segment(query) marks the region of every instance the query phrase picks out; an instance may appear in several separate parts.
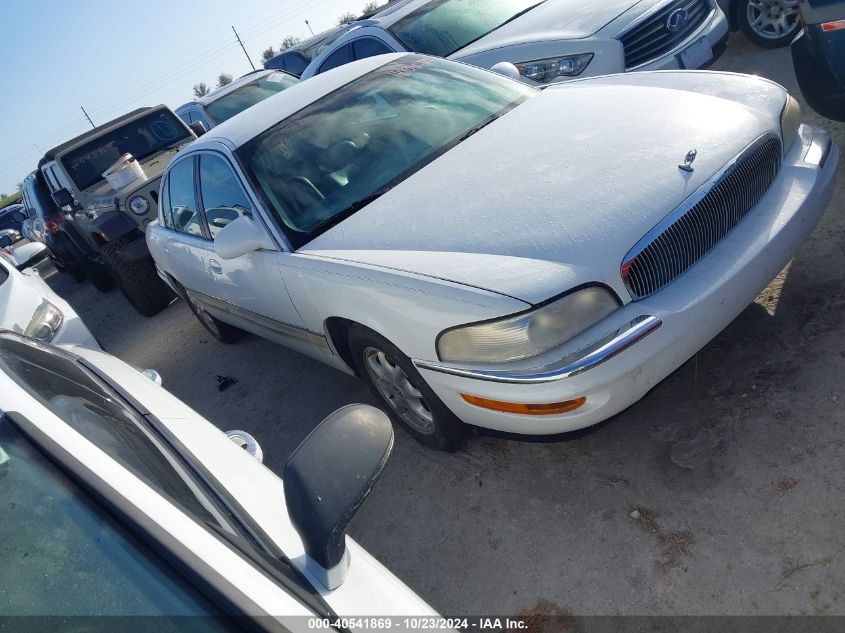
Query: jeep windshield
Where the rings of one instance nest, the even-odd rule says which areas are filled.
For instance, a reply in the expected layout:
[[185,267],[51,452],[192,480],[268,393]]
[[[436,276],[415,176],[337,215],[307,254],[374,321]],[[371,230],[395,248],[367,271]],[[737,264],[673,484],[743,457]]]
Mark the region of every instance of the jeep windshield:
[[432,0],[399,20],[387,29],[395,37],[410,51],[443,57],[450,55],[481,38],[540,4],[537,0],[500,0],[480,3],[473,0]]
[[478,68],[437,59],[409,55],[388,63],[319,99],[250,140],[237,151],[249,177],[296,249],[397,185],[419,169],[537,92],[535,88]]
[[129,153],[138,160],[142,160],[182,142],[190,140],[191,134],[184,124],[170,110],[156,110],[93,139],[67,153],[60,160],[67,174],[81,192],[103,180],[102,174],[125,153]]
[[206,104],[205,108],[209,116],[218,124],[228,119],[271,96],[288,88],[300,81],[295,77],[283,72],[275,72],[258,78],[237,88]]

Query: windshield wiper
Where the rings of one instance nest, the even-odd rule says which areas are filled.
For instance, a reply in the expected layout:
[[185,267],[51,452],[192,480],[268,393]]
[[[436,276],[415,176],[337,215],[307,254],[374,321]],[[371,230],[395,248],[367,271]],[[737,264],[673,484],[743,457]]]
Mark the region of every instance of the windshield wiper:
[[463,142],[465,140],[483,128],[487,126],[499,118],[499,114],[491,117],[479,124],[471,128],[463,135],[457,139],[457,143]]
[[340,222],[374,201],[388,191],[391,187],[384,187],[370,194],[355,201],[341,211],[321,222],[314,227],[309,232],[312,236],[324,231]]

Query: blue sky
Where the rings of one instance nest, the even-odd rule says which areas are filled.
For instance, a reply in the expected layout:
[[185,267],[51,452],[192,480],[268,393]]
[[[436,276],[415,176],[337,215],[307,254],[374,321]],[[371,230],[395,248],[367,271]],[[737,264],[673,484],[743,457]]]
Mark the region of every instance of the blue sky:
[[35,168],[44,151],[90,128],[79,106],[84,106],[96,125],[136,108],[164,103],[174,108],[193,98],[192,86],[201,80],[213,87],[220,71],[238,76],[252,69],[230,30],[234,24],[257,68],[261,53],[269,44],[277,49],[285,35],[309,36],[306,18],[315,32],[331,27],[344,12],[360,12],[367,0],[309,0],[305,3],[277,0],[229,0],[183,1],[145,0],[124,2],[84,0],[73,1],[46,0],[39,2],[3,1],[0,5],[0,21],[5,27],[0,43],[0,80],[4,89],[0,103],[0,192],[11,193],[22,179]]

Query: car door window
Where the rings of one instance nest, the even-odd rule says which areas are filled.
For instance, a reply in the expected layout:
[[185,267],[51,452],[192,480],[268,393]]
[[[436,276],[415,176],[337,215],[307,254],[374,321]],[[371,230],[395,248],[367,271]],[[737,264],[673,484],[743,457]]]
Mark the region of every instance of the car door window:
[[202,220],[198,210],[194,185],[194,160],[192,156],[179,162],[170,170],[168,177],[169,187],[168,205],[164,212],[170,214],[171,218],[172,228],[177,231],[198,237],[203,237]]
[[252,218],[252,206],[241,185],[238,178],[232,170],[228,162],[221,156],[209,153],[200,156],[200,189],[204,212],[212,238],[224,227],[232,221],[244,215]]
[[331,69],[348,63],[353,61],[351,44],[347,44],[338,49],[326,58],[320,67],[319,73],[321,73]]
[[355,59],[358,60],[378,55],[390,53],[394,52],[385,44],[376,38],[370,37],[365,37],[354,41],[353,46]]
[[169,178],[165,178],[161,188],[161,201],[159,207],[161,211],[161,220],[166,227],[172,229],[173,225],[171,211],[170,196],[169,192],[170,184]]
[[308,66],[310,60],[297,51],[284,55],[284,69],[297,76],[300,76]]

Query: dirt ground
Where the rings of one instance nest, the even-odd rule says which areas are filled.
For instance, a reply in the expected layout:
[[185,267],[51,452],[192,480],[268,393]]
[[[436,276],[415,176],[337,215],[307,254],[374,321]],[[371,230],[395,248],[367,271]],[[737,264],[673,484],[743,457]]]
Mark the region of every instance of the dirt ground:
[[[542,608],[549,612],[584,615],[678,614],[845,614],[845,454],[842,405],[845,400],[845,162],[834,198],[824,219],[795,259],[744,313],[700,353],[629,410],[589,432],[537,441],[481,433],[462,454],[442,454],[424,448],[399,431],[393,456],[383,476],[351,527],[351,535],[439,611],[448,614],[511,614]],[[136,366],[157,368],[167,388],[221,428],[244,428],[261,442],[268,466],[279,474],[288,454],[325,415],[348,402],[374,402],[362,382],[253,336],[232,347],[218,344],[208,336],[181,301],[150,320],[136,314],[117,291],[104,295],[56,274],[49,283],[72,303],[109,352]],[[717,69],[760,74],[780,82],[800,99],[788,50],[762,51],[735,34]],[[823,120],[806,110],[806,120],[829,128],[841,149],[845,149],[845,125]],[[217,376],[232,376],[239,382],[220,393]]]

